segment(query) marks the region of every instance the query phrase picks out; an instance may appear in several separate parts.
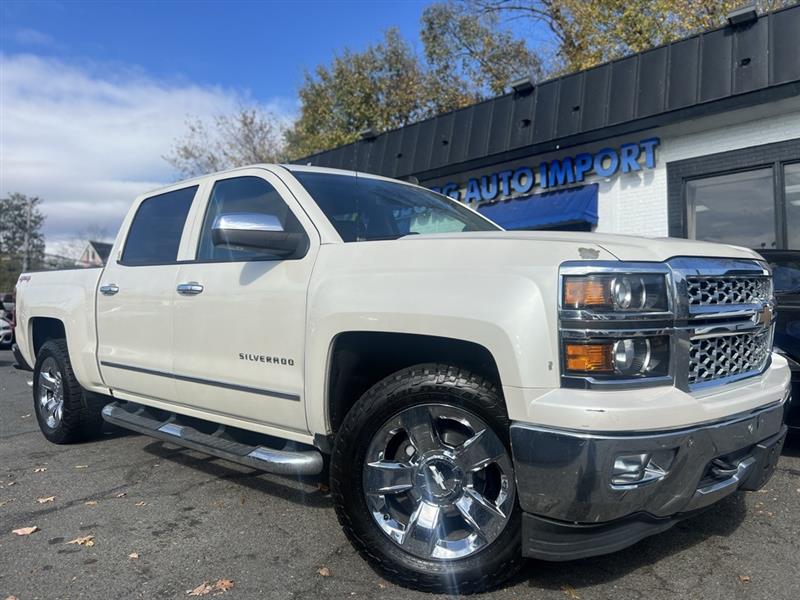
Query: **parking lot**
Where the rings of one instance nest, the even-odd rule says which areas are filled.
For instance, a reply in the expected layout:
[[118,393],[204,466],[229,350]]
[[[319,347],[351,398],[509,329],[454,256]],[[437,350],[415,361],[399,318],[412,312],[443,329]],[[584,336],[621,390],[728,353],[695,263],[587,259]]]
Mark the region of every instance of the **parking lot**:
[[[110,428],[103,439],[76,446],[54,446],[41,437],[32,410],[27,374],[13,369],[11,353],[0,351],[0,599],[15,595],[19,600],[71,598],[184,598],[201,584],[229,580],[227,592],[213,592],[229,598],[437,598],[394,586],[381,578],[352,549],[339,528],[327,489],[316,482],[273,476]],[[606,557],[559,564],[530,561],[525,572],[510,585],[483,597],[501,599],[742,598],[788,599],[800,597],[800,446],[795,439],[782,458],[777,472],[765,491],[734,495],[707,512],[624,551]],[[39,530],[23,537],[11,530],[35,526]]]

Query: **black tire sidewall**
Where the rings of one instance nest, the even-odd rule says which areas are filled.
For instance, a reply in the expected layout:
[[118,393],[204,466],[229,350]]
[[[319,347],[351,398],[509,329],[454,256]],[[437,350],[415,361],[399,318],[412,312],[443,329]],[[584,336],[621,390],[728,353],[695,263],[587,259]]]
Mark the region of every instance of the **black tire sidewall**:
[[397,373],[376,385],[362,397],[348,414],[337,436],[331,463],[331,487],[340,521],[356,547],[388,575],[406,585],[431,591],[478,591],[498,584],[514,573],[521,559],[521,511],[515,498],[514,510],[503,532],[490,544],[472,556],[453,560],[425,560],[409,554],[396,544],[375,524],[363,493],[363,466],[371,439],[388,420],[404,409],[421,404],[448,404],[475,414],[488,424],[504,444],[510,456],[508,421],[503,403],[493,386],[467,372],[441,365],[421,365]]
[[[34,408],[39,426],[46,439],[57,444],[63,444],[81,440],[85,437],[81,427],[82,405],[81,397],[82,391],[74,376],[66,350],[66,345],[62,340],[45,342],[37,354],[33,375],[33,394]],[[56,362],[61,375],[61,382],[64,401],[63,406],[62,418],[55,428],[48,427],[39,402],[40,380],[41,367],[48,358],[53,358]]]

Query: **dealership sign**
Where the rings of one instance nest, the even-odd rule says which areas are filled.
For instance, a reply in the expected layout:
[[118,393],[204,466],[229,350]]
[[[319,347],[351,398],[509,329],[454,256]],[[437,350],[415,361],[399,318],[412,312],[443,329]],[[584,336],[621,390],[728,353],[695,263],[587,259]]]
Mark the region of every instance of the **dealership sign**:
[[453,182],[432,189],[457,200],[467,203],[486,202],[513,195],[529,193],[537,185],[542,190],[583,182],[587,176],[593,173],[600,177],[610,177],[619,172],[625,173],[655,168],[655,150],[661,141],[655,137],[642,140],[637,143],[627,143],[615,148],[604,148],[594,153],[580,153],[575,155],[540,163],[536,169],[525,166],[514,169],[505,170],[469,179],[465,185]]

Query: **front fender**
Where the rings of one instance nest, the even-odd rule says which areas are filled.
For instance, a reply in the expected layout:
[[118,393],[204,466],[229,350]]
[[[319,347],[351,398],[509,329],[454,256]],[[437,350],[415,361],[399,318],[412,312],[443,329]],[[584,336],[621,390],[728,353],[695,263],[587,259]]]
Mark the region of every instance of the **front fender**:
[[[503,388],[558,387],[557,336],[554,289],[545,288],[531,277],[520,274],[483,273],[480,277],[467,277],[457,274],[407,272],[401,273],[327,277],[313,287],[309,307],[306,367],[306,393],[308,421],[311,432],[325,433],[327,429],[326,410],[330,354],[335,338],[346,331],[414,334],[454,339],[477,344],[487,349],[495,360]],[[525,405],[507,407],[512,418],[525,412]],[[550,277],[554,288],[557,277]],[[447,356],[441,356],[442,363],[447,361]]]

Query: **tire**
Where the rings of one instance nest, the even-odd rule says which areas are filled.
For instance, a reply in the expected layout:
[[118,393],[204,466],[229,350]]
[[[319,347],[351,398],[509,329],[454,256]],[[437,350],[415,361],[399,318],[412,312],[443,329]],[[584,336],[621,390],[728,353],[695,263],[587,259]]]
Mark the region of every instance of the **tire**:
[[67,444],[83,441],[99,434],[102,427],[101,406],[86,395],[75,377],[69,358],[66,341],[62,339],[45,341],[37,355],[33,376],[33,390],[34,408],[41,431],[50,442],[57,444]]
[[[525,562],[521,555],[521,511],[517,502],[509,440],[509,422],[502,399],[494,385],[470,372],[446,365],[425,364],[398,371],[369,389],[347,414],[335,440],[330,469],[330,486],[339,522],[355,548],[387,578],[404,586],[430,592],[451,593],[471,593],[497,587],[516,573]],[[484,452],[498,459],[475,470],[475,457]],[[432,423],[430,437],[419,423]],[[476,492],[486,503],[472,502]],[[470,446],[464,442],[468,439],[481,441]],[[483,512],[487,504],[497,509]]]

